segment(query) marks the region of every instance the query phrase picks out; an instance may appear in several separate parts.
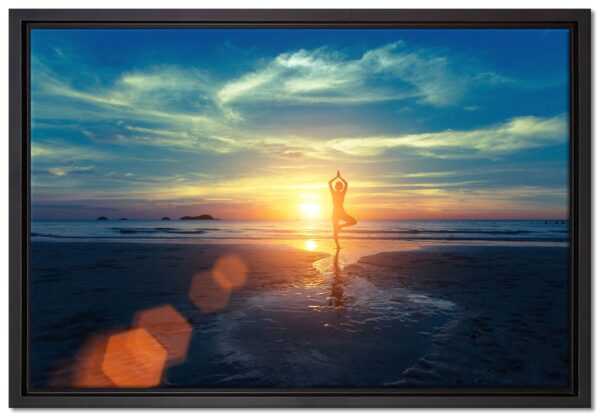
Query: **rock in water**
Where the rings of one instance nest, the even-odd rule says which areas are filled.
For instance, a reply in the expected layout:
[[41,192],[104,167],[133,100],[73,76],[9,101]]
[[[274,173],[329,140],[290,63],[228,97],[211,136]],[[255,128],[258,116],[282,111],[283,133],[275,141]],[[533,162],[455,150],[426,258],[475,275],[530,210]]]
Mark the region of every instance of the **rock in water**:
[[195,216],[184,216],[179,219],[181,220],[219,220],[208,214],[201,214],[203,215]]

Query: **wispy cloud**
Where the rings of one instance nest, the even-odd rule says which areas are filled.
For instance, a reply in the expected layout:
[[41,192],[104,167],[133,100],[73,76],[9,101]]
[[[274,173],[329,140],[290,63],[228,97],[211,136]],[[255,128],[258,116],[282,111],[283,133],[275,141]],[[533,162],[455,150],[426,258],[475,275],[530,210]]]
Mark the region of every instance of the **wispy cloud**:
[[456,175],[458,173],[455,171],[430,171],[428,172],[414,172],[402,174],[398,175],[405,178],[428,178],[447,177]]
[[213,133],[204,129],[196,129],[192,126],[173,126],[166,128],[152,128],[130,125],[124,126],[128,134],[122,134],[114,139],[122,143],[183,150],[194,152],[201,152],[208,151],[220,154],[224,154],[245,148],[241,141],[245,138],[243,134],[235,140],[226,136],[231,129],[224,127],[223,131]]
[[52,139],[45,139],[44,141],[34,140],[30,148],[31,157],[34,163],[41,162],[54,162],[58,161],[63,163],[67,162],[87,160],[92,160],[96,161],[115,157],[94,147],[90,146],[83,146],[65,142],[64,140]]
[[491,72],[469,73],[455,71],[446,56],[425,50],[410,49],[405,42],[400,41],[369,50],[356,59],[348,58],[334,50],[323,48],[282,53],[253,71],[225,84],[217,93],[218,102],[223,106],[249,102],[273,101],[295,103],[333,103],[348,104],[416,98],[424,103],[439,106],[449,105],[459,99],[470,83],[497,83],[508,82],[508,78]]
[[[210,84],[199,71],[169,67],[153,67],[145,71],[127,72],[118,77],[110,86],[100,86],[84,89],[75,87],[72,83],[62,79],[37,58],[32,65],[32,84],[34,88],[33,95],[39,100],[45,97],[64,98],[102,107],[105,114],[101,117],[124,118],[130,120],[157,121],[176,123],[186,123],[194,125],[215,126],[215,119],[203,111],[210,102]],[[34,117],[38,111],[43,114],[39,103],[34,109]]]
[[[280,54],[262,64],[254,71],[217,84],[217,78],[197,69],[168,65],[155,66],[123,72],[111,81],[84,88],[76,87],[76,83],[62,79],[38,58],[33,59],[33,79],[35,102],[33,117],[35,123],[67,114],[104,123],[127,120],[123,125],[111,128],[107,135],[87,127],[81,131],[93,140],[203,152],[227,153],[248,149],[257,149],[283,158],[306,157],[330,159],[329,150],[345,156],[376,155],[391,147],[435,148],[435,140],[448,140],[450,147],[458,147],[458,141],[450,132],[394,137],[372,135],[360,138],[332,138],[323,143],[322,139],[306,137],[298,134],[275,137],[252,131],[261,124],[256,120],[254,126],[240,123],[239,105],[245,103],[324,103],[344,105],[411,98],[421,102],[437,106],[449,105],[458,99],[470,84],[510,82],[508,78],[489,71],[468,73],[455,71],[448,57],[423,49],[410,48],[402,40],[365,51],[358,58],[349,58],[330,48],[324,47],[311,50],[302,49]],[[56,104],[54,98],[70,100]]]
[[568,116],[563,114],[551,117],[519,116],[500,123],[469,130],[453,130],[389,136],[367,136],[344,138],[317,138],[310,136],[264,136],[248,131],[227,130],[221,134],[208,134],[183,128],[179,130],[157,129],[129,126],[125,128],[133,134],[117,136],[114,140],[126,143],[133,143],[150,146],[183,149],[193,152],[209,151],[223,154],[250,150],[269,155],[274,158],[293,160],[311,159],[324,161],[333,159],[338,160],[356,161],[365,157],[379,157],[394,149],[403,149],[411,153],[434,158],[496,158],[523,150],[540,148],[568,142]]
[[48,169],[48,173],[54,176],[59,176],[59,177],[68,175],[73,174],[90,173],[94,170],[94,166],[62,166],[58,167],[53,167]]
[[475,152],[480,156],[496,156],[527,149],[531,149],[568,142],[568,119],[565,114],[548,118],[531,116],[516,117],[500,124],[471,130],[457,131],[450,130],[439,132],[412,134],[393,137],[377,136],[370,137],[334,139],[327,142],[326,146],[349,155],[360,156],[375,156],[394,148],[409,148],[428,151],[428,155],[435,156],[436,150],[445,154],[439,156],[446,156],[447,151],[458,150]]

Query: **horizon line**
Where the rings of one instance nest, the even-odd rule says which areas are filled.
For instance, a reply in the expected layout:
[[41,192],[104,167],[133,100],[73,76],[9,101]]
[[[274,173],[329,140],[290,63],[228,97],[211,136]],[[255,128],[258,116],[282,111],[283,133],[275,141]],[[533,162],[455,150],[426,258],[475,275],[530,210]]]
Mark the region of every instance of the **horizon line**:
[[[496,218],[492,217],[486,218],[404,218],[368,219],[361,219],[361,221],[454,221],[566,221],[570,220],[570,216],[565,217],[548,217]],[[113,218],[105,216],[98,216],[95,218],[44,218],[30,219],[31,222],[38,221],[101,221],[97,217],[106,217],[106,221],[191,221],[193,220],[180,220],[182,216],[170,218],[170,220],[163,220],[159,217],[144,218],[146,217],[131,218],[123,216]],[[324,221],[328,221],[328,218],[310,220],[300,219],[232,219],[218,217],[214,219],[197,220],[192,221],[221,221],[258,222],[266,222],[270,221],[279,222],[304,222],[306,223]]]

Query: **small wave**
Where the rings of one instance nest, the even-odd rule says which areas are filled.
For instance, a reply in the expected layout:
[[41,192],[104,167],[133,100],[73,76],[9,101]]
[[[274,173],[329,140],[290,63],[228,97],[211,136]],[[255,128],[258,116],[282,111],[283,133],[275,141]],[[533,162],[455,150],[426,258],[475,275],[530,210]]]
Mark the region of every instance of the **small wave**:
[[114,227],[110,229],[120,234],[157,234],[161,233],[168,234],[194,235],[202,234],[206,233],[206,229],[201,229],[185,230],[173,228],[160,227],[154,228],[122,228]]
[[374,230],[362,229],[355,230],[352,230],[352,233],[363,234],[369,233],[384,234],[396,234],[400,233],[407,234],[482,234],[505,235],[529,234],[535,232],[528,230],[497,230],[475,229],[446,229],[448,230],[440,229],[404,229],[382,230],[372,229]]
[[[119,235],[65,235],[42,233],[31,233],[31,238],[70,239],[105,240],[113,239],[114,240],[162,240],[183,240],[191,238],[204,241],[211,240],[217,241],[238,240],[252,240],[256,241],[277,240],[304,240],[305,236],[276,235],[264,236],[207,236],[200,232],[184,232],[184,233],[161,235],[126,233]],[[540,242],[559,243],[568,241],[568,237],[501,237],[487,236],[477,237],[437,236],[420,237],[408,236],[381,236],[371,237],[346,235],[343,239],[353,240],[407,241],[438,242],[448,241],[449,242],[475,242],[479,241],[484,242]],[[312,238],[322,240],[332,238],[328,233],[321,235],[311,235]]]

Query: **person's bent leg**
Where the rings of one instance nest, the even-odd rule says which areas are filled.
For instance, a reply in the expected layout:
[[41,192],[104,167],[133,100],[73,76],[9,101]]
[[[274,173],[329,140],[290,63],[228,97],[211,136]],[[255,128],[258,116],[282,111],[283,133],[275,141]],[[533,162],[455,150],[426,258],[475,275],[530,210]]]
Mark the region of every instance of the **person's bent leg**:
[[352,226],[357,224],[357,220],[353,217],[347,214],[347,213],[343,216],[342,221],[343,219],[344,223],[338,227],[342,228]]

